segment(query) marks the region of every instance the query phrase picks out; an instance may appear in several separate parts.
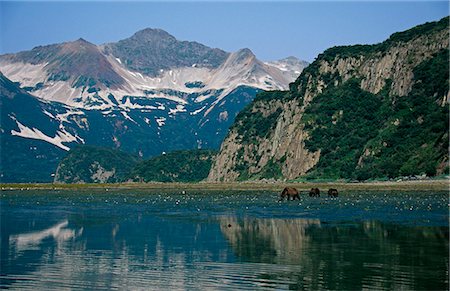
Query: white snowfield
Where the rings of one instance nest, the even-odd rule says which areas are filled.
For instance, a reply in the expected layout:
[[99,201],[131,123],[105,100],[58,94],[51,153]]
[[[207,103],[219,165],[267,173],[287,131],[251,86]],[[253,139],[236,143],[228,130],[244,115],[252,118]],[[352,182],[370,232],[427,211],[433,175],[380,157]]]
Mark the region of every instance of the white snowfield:
[[37,84],[46,80],[47,74],[45,67],[48,63],[37,64],[35,65],[30,63],[16,62],[12,63],[4,62],[0,62],[0,71],[7,77],[11,80],[15,82],[20,82],[22,87],[33,87]]
[[74,136],[70,133],[65,130],[64,127],[60,126],[60,130],[57,130],[54,137],[48,136],[38,129],[36,128],[30,128],[24,125],[18,121],[15,117],[10,115],[10,118],[16,121],[19,131],[11,130],[11,134],[15,136],[19,136],[25,138],[35,139],[45,141],[54,145],[68,152],[70,149],[69,147],[63,144],[63,142],[67,143],[76,142],[80,142],[84,143],[84,140],[77,136]]
[[[46,69],[46,63],[33,65],[28,63],[18,62],[11,63],[6,60],[0,60],[0,69],[5,76],[15,82],[20,82],[22,86],[34,87],[39,83],[43,83],[43,87],[33,91],[32,94],[45,100],[59,102],[72,107],[90,110],[98,110],[107,111],[113,109],[128,111],[132,109],[156,109],[152,106],[147,106],[133,103],[129,98],[122,104],[122,99],[126,96],[133,96],[145,98],[158,98],[167,99],[182,105],[186,105],[188,101],[166,91],[174,91],[188,94],[195,93],[201,94],[194,102],[199,104],[215,94],[207,92],[214,90],[222,90],[209,108],[204,111],[205,117],[217,103],[239,86],[247,86],[267,90],[283,90],[288,88],[288,84],[293,81],[303,68],[294,62],[283,60],[263,63],[256,58],[250,50],[243,49],[229,55],[228,59],[217,69],[209,69],[204,67],[194,66],[185,67],[162,71],[158,77],[151,77],[130,70],[124,66],[121,60],[111,55],[105,55],[113,70],[119,74],[126,83],[115,89],[108,88],[104,85],[100,85],[100,91],[91,93],[85,88],[73,88],[72,84],[76,78],[65,81],[47,81],[49,75]],[[177,105],[176,109],[171,109],[171,113],[184,112]],[[107,97],[111,94],[114,96],[114,101]],[[203,86],[189,86],[189,84],[200,84]],[[93,100],[99,101],[94,103],[89,102]]]

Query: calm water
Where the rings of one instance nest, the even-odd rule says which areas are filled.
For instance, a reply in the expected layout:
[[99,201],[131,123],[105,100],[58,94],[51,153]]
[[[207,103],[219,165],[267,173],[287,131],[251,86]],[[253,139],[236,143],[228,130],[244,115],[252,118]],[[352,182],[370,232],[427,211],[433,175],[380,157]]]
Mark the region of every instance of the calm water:
[[342,290],[381,289],[448,290],[449,262],[448,192],[403,192],[349,192],[336,199],[302,197],[301,201],[277,202],[277,192],[190,192],[186,193],[129,191],[116,191],[83,191],[79,192],[57,191],[5,191],[1,193],[1,252],[0,287],[13,289],[54,290],[74,289],[167,290],[189,289],[200,290],[231,289],[331,289]]

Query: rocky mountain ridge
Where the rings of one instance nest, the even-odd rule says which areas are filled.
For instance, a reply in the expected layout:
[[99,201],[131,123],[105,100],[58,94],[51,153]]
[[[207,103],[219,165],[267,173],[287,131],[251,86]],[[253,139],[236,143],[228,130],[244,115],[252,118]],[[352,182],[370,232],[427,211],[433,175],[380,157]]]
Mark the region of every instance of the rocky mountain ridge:
[[[289,84],[303,68],[304,62],[285,62],[282,70],[279,66],[259,61],[249,49],[243,49],[233,53],[207,47],[196,42],[180,41],[161,29],[143,29],[127,39],[118,42],[97,46],[83,39],[64,43],[37,47],[29,51],[0,56],[0,69],[5,76],[15,82],[19,82],[22,87],[27,87],[34,95],[46,100],[60,102],[73,107],[90,110],[131,109],[142,104],[128,104],[123,100],[128,96],[147,98],[163,98],[175,101],[181,106],[187,101],[179,98],[180,93],[189,94],[195,93],[201,95],[202,101],[213,96],[210,91],[226,90],[220,95],[219,99],[240,86],[251,86],[262,90],[286,89]],[[121,104],[120,109],[116,104]]]
[[146,28],[137,32],[132,36],[126,39],[113,43],[105,44],[101,46],[102,51],[117,58],[121,59],[125,66],[129,69],[146,75],[155,77],[163,70],[169,70],[174,68],[198,66],[199,67],[218,68],[227,58],[230,54],[217,48],[213,49],[199,43],[191,41],[179,41],[167,32],[161,29]]
[[[404,32],[393,34],[390,39],[377,45],[336,47],[327,50],[302,72],[298,79],[290,85],[290,90],[259,94],[239,115],[222,145],[208,178],[211,182],[256,179],[269,177],[281,179],[296,179],[312,172],[322,178],[372,178],[362,173],[365,161],[367,166],[381,165],[380,160],[387,158],[388,152],[398,158],[395,165],[384,165],[391,170],[374,173],[375,177],[395,176],[415,165],[415,171],[428,171],[430,175],[444,173],[448,154],[445,140],[448,136],[448,17],[437,22],[427,23]],[[410,156],[402,156],[396,152],[402,152],[396,144],[389,144],[389,140],[403,143],[400,132],[408,136],[411,131],[405,128],[411,124],[420,128],[428,117],[439,124],[439,134],[423,138],[433,138],[432,146],[422,140],[415,148],[408,148]],[[350,104],[360,102],[359,107],[372,113],[362,119],[349,113]],[[416,148],[426,148],[428,153],[437,152],[431,159],[434,163],[423,169],[427,154],[418,152]],[[352,131],[352,128],[362,127],[355,120],[366,122],[370,132]],[[343,141],[344,136],[349,139],[361,136],[352,146]],[[444,77],[435,78],[423,73],[437,71]],[[420,104],[429,104],[428,112],[419,113]],[[434,88],[422,88],[425,82],[437,82]],[[379,113],[385,116],[374,126],[373,121]],[[319,140],[327,138],[334,147],[326,145]],[[334,162],[345,160],[346,171],[339,168],[345,166]],[[339,170],[330,169],[326,163],[335,165]],[[415,144],[414,138],[410,136],[408,143]],[[341,121],[351,115],[354,120]],[[439,117],[432,116],[433,112],[439,112]],[[408,116],[412,111],[419,116]],[[439,93],[438,87],[447,88]],[[414,163],[422,159],[421,165]],[[426,100],[418,96],[428,96]],[[334,107],[326,107],[330,102]],[[352,155],[346,156],[344,150]],[[362,96],[368,98],[361,101]],[[405,111],[403,107],[411,108]]]

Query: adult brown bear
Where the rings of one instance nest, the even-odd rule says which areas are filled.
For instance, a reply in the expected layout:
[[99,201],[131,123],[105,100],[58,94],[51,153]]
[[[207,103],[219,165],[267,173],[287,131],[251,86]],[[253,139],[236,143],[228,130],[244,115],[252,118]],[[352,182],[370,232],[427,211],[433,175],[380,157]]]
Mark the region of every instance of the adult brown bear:
[[290,200],[291,197],[293,201],[294,200],[297,198],[299,200],[300,200],[299,193],[297,189],[292,187],[285,187],[280,196],[280,201],[284,199],[284,197],[287,197],[287,200]]
[[317,188],[311,188],[310,193],[309,191],[309,196],[312,197],[320,197],[320,190]]
[[328,196],[331,197],[338,197],[338,190],[333,188],[330,188],[328,191]]

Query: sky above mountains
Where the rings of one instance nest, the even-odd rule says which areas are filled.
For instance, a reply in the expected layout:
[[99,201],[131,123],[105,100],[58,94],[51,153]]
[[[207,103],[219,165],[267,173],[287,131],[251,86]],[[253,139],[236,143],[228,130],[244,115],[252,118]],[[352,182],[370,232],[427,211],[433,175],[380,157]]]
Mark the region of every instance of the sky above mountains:
[[177,2],[119,2],[113,1],[81,2],[10,2],[0,1],[0,54],[29,50],[36,46],[75,40],[81,37],[96,44],[114,42],[129,37],[137,31],[147,27],[164,29],[178,39],[196,41],[211,47],[217,47],[231,52],[248,46],[261,60],[276,60],[292,55],[311,62],[320,53],[330,47],[338,45],[363,44],[371,44],[383,41],[392,33],[404,30],[425,22],[438,20],[449,14],[449,1],[413,2],[390,2],[386,1],[372,2],[299,2],[295,1],[285,2],[198,2],[191,1]]

